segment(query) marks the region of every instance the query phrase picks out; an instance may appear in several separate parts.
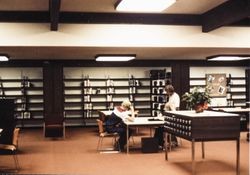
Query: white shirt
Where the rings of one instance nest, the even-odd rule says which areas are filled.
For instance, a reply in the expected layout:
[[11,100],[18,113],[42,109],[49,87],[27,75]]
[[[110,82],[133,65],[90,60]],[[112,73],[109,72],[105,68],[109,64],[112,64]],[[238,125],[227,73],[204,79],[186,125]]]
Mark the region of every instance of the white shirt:
[[[130,109],[130,111],[125,110],[120,107],[115,107],[114,111],[113,111],[116,116],[120,118],[124,121],[128,121],[126,120],[133,122],[134,120],[134,110],[132,106]],[[132,116],[129,116],[130,115]]]
[[114,112],[115,115],[120,118],[124,121],[128,116],[129,115],[129,111],[123,110],[122,111],[119,107],[115,107],[113,112]]
[[177,110],[175,109],[180,107],[180,98],[178,94],[174,92],[169,98],[169,99],[165,106],[165,110]]

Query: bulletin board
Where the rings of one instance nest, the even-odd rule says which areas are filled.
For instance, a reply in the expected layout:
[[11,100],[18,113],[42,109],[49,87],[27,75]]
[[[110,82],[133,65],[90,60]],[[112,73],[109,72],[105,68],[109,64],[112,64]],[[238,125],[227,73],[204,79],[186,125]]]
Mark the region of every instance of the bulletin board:
[[227,80],[226,79],[226,74],[206,74],[206,85],[211,89],[210,94],[211,97],[226,97],[227,90],[226,85]]

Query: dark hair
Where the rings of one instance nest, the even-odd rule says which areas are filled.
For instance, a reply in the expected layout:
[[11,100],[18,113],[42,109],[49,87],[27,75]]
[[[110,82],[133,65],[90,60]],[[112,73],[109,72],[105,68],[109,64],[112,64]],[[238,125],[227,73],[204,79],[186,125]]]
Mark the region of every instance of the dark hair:
[[166,85],[165,88],[166,91],[173,93],[175,91],[173,86],[171,85]]

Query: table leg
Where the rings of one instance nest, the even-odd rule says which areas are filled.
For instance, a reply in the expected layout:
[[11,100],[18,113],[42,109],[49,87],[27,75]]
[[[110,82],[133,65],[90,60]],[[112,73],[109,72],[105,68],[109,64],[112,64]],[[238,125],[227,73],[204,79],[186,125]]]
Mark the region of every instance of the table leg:
[[127,151],[127,155],[129,152],[129,125],[127,125],[126,135],[127,139],[127,149],[126,147]]
[[164,137],[165,143],[164,141],[165,153],[165,160],[168,160],[168,149],[167,144],[168,146],[168,139],[169,135],[167,132],[165,135],[164,133]]
[[240,140],[239,137],[236,141],[236,155],[237,153],[236,158],[236,174],[239,175],[240,175]]
[[195,164],[195,142],[193,138],[192,140],[192,175],[195,175],[195,167],[196,169]]
[[204,160],[205,156],[205,152],[204,143],[202,140],[201,144],[202,148],[202,157]]
[[168,137],[169,141],[169,150],[171,153],[172,143],[171,139],[171,135],[170,133]]

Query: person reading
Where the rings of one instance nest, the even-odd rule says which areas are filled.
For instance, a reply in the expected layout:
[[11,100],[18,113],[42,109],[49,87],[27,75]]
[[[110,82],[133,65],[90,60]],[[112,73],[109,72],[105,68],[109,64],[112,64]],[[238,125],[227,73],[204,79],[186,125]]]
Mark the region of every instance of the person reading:
[[[106,121],[105,124],[106,130],[108,133],[112,133],[117,132],[119,135],[118,144],[115,144],[115,146],[117,150],[123,151],[125,146],[127,143],[126,126],[124,123],[124,121],[134,121],[135,115],[134,109],[130,101],[128,100],[124,100],[121,104],[120,106],[115,107],[113,111]],[[131,135],[132,131],[133,130],[129,129],[129,138]]]

